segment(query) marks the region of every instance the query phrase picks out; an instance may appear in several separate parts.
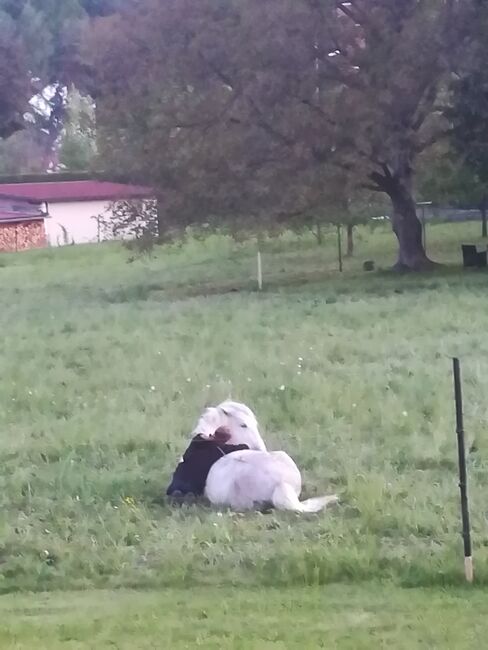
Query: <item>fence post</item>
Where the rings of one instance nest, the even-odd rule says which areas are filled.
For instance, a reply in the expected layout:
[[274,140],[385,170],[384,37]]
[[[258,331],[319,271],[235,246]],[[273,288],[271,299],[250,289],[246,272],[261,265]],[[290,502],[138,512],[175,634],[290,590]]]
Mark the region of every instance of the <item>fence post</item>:
[[339,272],[343,272],[342,248],[341,230],[341,226],[339,223],[337,226],[337,234],[338,252]]
[[465,444],[462,398],[460,363],[458,358],[453,358],[453,364],[454,390],[456,419],[456,429],[458,448],[459,480],[461,503],[462,532],[464,547],[464,565],[465,575],[467,582],[473,583],[473,563],[471,539],[467,485],[467,478]]

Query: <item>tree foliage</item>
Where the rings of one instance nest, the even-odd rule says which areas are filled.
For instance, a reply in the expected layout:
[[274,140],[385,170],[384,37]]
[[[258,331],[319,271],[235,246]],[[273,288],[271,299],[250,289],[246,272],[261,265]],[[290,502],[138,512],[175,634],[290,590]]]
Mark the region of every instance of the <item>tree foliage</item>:
[[19,129],[23,123],[23,115],[28,106],[28,102],[30,94],[30,84],[28,76],[28,66],[26,50],[16,28],[14,21],[0,10],[0,138],[7,137]]
[[95,108],[92,100],[79,92],[73,86],[67,96],[67,108],[59,145],[59,167],[64,170],[74,171],[89,170],[93,165],[96,155],[96,139]]
[[487,237],[488,183],[488,75],[486,64],[488,51],[486,39],[488,31],[488,7],[480,1],[477,7],[476,21],[471,25],[470,37],[464,44],[462,66],[458,66],[449,88],[449,105],[444,114],[450,125],[449,138],[439,143],[422,157],[417,185],[421,198],[439,203],[447,203],[454,206],[476,207],[480,210],[482,222],[482,236]]
[[486,193],[486,183],[479,178],[472,167],[456,152],[448,142],[436,145],[428,155],[423,156],[419,164],[416,184],[417,196],[420,201],[430,201],[436,204],[471,208],[480,206]]
[[53,150],[63,127],[67,105],[66,87],[79,67],[78,45],[82,27],[91,16],[106,15],[117,9],[120,0],[0,0],[0,139],[4,139],[25,128],[28,134],[18,135],[10,142],[1,144],[2,153],[10,151],[14,154],[11,159],[0,161],[0,166],[12,168],[17,161],[21,166],[15,171],[27,171],[44,169],[55,164]]
[[471,175],[476,182],[478,190],[483,196],[483,201],[487,204],[488,188],[488,47],[486,38],[488,33],[488,7],[480,3],[478,15],[474,34],[467,52],[467,61],[462,74],[457,77],[452,85],[452,92],[453,100],[448,115],[453,127],[450,140],[451,146],[466,171],[466,175]]
[[159,186],[164,192],[167,218],[186,223],[210,219],[248,219],[248,223],[275,224],[335,205],[339,174],[346,174],[353,182],[387,194],[393,203],[393,226],[399,242],[399,267],[422,268],[429,264],[422,247],[420,224],[416,216],[412,185],[417,156],[443,133],[446,127],[442,114],[443,94],[451,67],[458,62],[459,49],[468,33],[475,0],[401,0],[353,0],[347,3],[336,0],[179,0],[144,0],[128,6],[121,16],[100,20],[87,40],[86,53],[96,85],[103,158],[109,166],[130,174],[131,178]]
[[158,225],[157,202],[153,200],[139,199],[117,201],[112,204],[110,211],[100,217],[104,232],[110,238],[134,240],[155,241],[158,237]]

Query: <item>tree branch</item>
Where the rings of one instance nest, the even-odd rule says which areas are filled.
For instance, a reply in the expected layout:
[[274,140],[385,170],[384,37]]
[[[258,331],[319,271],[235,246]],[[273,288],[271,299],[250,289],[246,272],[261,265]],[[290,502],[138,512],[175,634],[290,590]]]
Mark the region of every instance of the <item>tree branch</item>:
[[390,174],[389,178],[384,176],[378,172],[371,172],[369,175],[370,181],[371,179],[378,189],[377,191],[387,192],[390,185],[392,178]]
[[332,120],[329,115],[318,106],[311,101],[306,99],[299,99],[300,103],[306,106],[323,118],[326,123],[330,126],[335,128],[338,126],[336,121]]
[[374,22],[371,17],[371,15],[360,8],[354,0],[347,2],[337,0],[336,5],[337,9],[340,11],[353,22],[355,26],[359,25],[364,29],[368,28],[371,36],[376,40],[383,40],[382,36],[382,32]]
[[412,124],[412,128],[415,132],[419,130],[427,117],[431,113],[438,94],[438,90],[437,83],[429,83],[422,94],[424,96],[419,100],[418,105],[413,117]]
[[[319,58],[324,69],[318,74],[319,80],[334,81],[342,84],[348,87],[364,93],[367,89],[357,75],[352,65],[348,65],[348,70],[341,69],[341,66],[334,62],[334,57]],[[326,74],[328,70],[330,74]]]
[[362,189],[363,189],[375,192],[383,192],[385,191],[378,186],[379,185],[374,185],[366,183],[362,183],[358,186]]
[[355,25],[360,21],[358,17],[350,7],[354,7],[357,9],[353,2],[347,2],[337,1],[336,4],[337,9],[353,21]]
[[387,164],[387,163],[382,162],[380,163],[379,163],[384,173],[385,179],[388,180],[392,180],[393,176]]
[[267,122],[262,112],[251,97],[248,98],[249,103],[253,111],[258,119],[257,125],[265,131],[269,135],[274,139],[284,145],[288,147],[293,147],[296,142],[278,131]]
[[233,91],[235,90],[235,85],[232,79],[224,72],[214,63],[205,57],[199,49],[198,54],[199,58],[202,60],[224,85],[228,87]]
[[223,119],[225,115],[233,106],[238,96],[237,94],[233,94],[230,98],[224,105],[220,111],[218,111],[216,115],[209,117],[193,121],[184,121],[178,120],[175,114],[173,118],[175,123],[172,128],[185,129],[202,128],[206,129],[219,123]]
[[438,130],[431,134],[431,136],[416,145],[414,149],[417,154],[421,153],[434,144],[439,141],[453,133],[454,129],[452,128],[448,128],[446,129]]

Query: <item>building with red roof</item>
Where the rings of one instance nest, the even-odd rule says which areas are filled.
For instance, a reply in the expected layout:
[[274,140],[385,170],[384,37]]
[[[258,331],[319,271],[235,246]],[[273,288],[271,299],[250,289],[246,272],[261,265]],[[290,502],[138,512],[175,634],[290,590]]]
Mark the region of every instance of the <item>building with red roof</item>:
[[84,177],[74,178],[65,174],[47,174],[42,176],[0,180],[0,197],[14,197],[19,201],[25,201],[24,205],[35,205],[39,211],[45,215],[49,214],[49,219],[43,219],[46,243],[53,246],[66,244],[89,243],[112,238],[109,227],[113,204],[119,201],[138,199],[154,199],[154,193],[151,188]]

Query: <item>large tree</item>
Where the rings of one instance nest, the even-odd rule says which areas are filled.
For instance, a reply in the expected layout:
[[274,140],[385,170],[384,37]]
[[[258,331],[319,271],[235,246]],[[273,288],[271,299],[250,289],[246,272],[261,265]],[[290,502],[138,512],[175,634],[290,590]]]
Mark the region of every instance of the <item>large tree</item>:
[[63,128],[68,107],[68,96],[67,87],[79,62],[77,46],[82,25],[90,16],[107,15],[116,10],[121,0],[0,0],[0,139],[13,138],[0,145],[0,169],[11,171],[23,171],[44,170],[56,163],[55,149]]
[[102,150],[106,165],[164,190],[166,216],[185,221],[232,216],[263,221],[310,213],[327,205],[334,168],[351,175],[356,183],[387,194],[392,204],[392,225],[399,244],[398,269],[423,269],[432,266],[423,249],[421,227],[414,208],[413,179],[417,155],[443,134],[447,126],[442,114],[446,98],[446,84],[469,32],[476,0],[275,0],[142,0],[127,7],[123,16],[101,20],[88,38],[86,54],[91,64],[96,89]]

